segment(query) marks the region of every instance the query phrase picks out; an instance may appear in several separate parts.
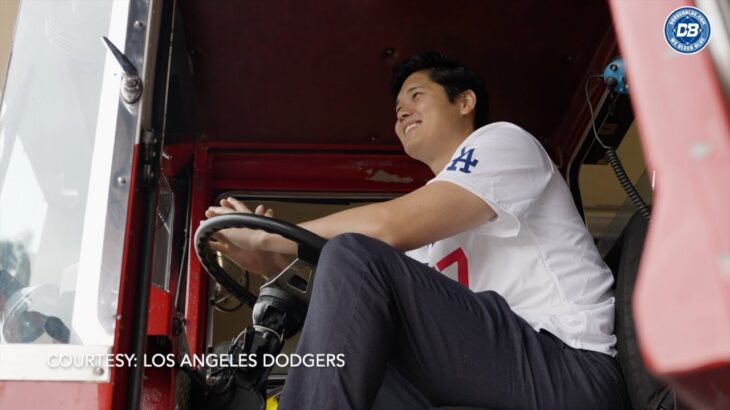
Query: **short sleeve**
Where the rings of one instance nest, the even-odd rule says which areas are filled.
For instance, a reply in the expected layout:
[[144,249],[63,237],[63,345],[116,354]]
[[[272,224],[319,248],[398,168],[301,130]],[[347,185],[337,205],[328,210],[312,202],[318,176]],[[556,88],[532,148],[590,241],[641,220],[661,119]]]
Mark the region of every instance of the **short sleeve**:
[[456,151],[444,169],[432,181],[445,181],[453,183],[467,190],[481,198],[495,211],[497,217],[480,228],[481,233],[498,237],[512,237],[518,234],[525,217],[533,204],[545,190],[555,172],[552,161],[536,139],[526,131],[512,124],[506,123],[497,123],[481,128],[468,137]]

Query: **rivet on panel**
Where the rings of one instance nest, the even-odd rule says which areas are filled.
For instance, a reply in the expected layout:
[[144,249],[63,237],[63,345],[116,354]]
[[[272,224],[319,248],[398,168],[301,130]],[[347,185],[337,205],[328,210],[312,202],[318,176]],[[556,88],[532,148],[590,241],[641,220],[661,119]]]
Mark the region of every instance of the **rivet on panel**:
[[702,159],[707,156],[711,152],[711,148],[709,143],[705,142],[696,142],[691,144],[689,150],[690,156],[694,159],[698,159],[696,160]]
[[719,255],[718,260],[720,267],[720,275],[726,280],[730,280],[730,253],[723,253]]

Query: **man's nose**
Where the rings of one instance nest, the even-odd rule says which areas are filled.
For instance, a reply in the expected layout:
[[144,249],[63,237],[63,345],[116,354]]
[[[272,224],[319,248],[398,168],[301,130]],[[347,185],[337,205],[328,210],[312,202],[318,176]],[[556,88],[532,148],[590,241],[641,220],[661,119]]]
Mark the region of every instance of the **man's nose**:
[[410,109],[406,108],[403,108],[398,112],[397,117],[399,121],[402,121],[412,115],[412,111]]

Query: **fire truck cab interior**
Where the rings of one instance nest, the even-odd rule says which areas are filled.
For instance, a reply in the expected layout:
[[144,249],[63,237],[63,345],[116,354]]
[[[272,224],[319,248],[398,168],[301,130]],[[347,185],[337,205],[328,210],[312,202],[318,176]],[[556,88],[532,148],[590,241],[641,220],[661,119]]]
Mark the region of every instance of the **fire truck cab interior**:
[[[730,105],[727,55],[711,47],[694,59],[672,55],[639,20],[658,21],[685,2],[578,1],[526,2],[361,2],[319,1],[315,3],[181,0],[125,0],[105,4],[47,0],[22,1],[0,115],[0,303],[3,314],[0,358],[11,358],[0,372],[0,407],[22,405],[32,393],[43,408],[61,404],[70,408],[186,409],[273,408],[286,380],[287,365],[243,368],[210,365],[134,366],[120,364],[48,370],[53,352],[172,357],[234,353],[293,353],[304,320],[319,252],[326,241],[295,224],[351,207],[395,198],[422,186],[433,176],[426,166],[407,157],[393,132],[394,106],[387,89],[393,66],[417,51],[438,50],[463,63],[484,78],[489,96],[490,121],[512,121],[539,139],[569,185],[577,208],[615,277],[617,351],[627,389],[635,409],[669,409],[689,405],[721,408],[730,403],[730,353],[721,346],[730,333],[691,318],[711,305],[713,321],[725,318],[727,283],[697,274],[685,311],[662,301],[661,294],[686,300],[655,282],[660,265],[677,284],[689,262],[668,256],[682,244],[701,272],[730,271],[727,252],[704,266],[706,253],[730,244],[705,223],[713,217],[720,231],[730,223],[721,210],[730,203],[727,187],[710,181],[730,165]],[[268,230],[298,242],[299,254],[281,274],[268,277],[245,271],[207,246],[214,231],[235,226]],[[686,115],[705,125],[714,139],[690,144],[691,161],[683,175],[666,158],[679,153],[657,137],[666,130],[675,140],[687,135],[665,91],[675,72],[695,76],[694,86],[674,90],[685,101],[702,101],[701,107],[687,108]],[[231,196],[253,205],[262,204],[275,210],[275,218],[235,215],[204,219],[207,207]],[[712,10],[714,43],[728,44],[730,8],[699,0],[697,6]],[[682,240],[668,241],[681,190],[690,191]],[[697,334],[674,336],[668,317],[674,317]],[[17,221],[7,215],[25,211],[43,214],[31,222]],[[34,112],[51,113],[47,122],[34,119]],[[42,62],[28,50],[46,50]],[[671,258],[677,270],[655,262]],[[19,205],[17,194],[38,205]],[[47,139],[57,127],[64,137]],[[720,194],[709,202],[709,189]],[[708,157],[711,163],[691,168]],[[51,75],[42,68],[55,64]]]

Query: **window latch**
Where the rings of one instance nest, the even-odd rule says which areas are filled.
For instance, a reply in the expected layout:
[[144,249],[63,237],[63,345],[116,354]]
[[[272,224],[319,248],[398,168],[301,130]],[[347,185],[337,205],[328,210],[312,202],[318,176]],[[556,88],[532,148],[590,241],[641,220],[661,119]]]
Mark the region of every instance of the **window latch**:
[[128,104],[132,104],[138,101],[142,93],[143,86],[137,70],[127,56],[122,53],[107,37],[102,37],[105,43],[116,59],[123,71],[121,89],[121,96],[123,101]]

